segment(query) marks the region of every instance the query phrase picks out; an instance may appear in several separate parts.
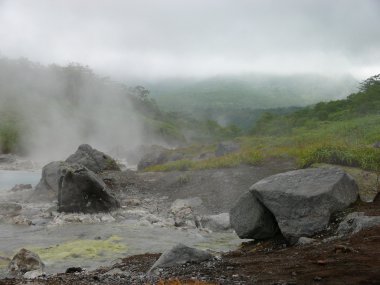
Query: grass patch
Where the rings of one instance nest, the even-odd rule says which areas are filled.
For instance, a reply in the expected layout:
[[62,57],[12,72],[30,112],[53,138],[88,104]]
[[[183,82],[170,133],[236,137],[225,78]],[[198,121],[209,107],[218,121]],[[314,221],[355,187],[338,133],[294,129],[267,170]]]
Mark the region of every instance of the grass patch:
[[221,157],[216,157],[204,160],[180,160],[160,165],[150,166],[143,170],[148,171],[172,171],[176,170],[180,171],[193,170],[198,170],[220,168],[224,168],[233,167],[237,166],[241,164],[256,165],[260,163],[263,158],[260,152],[256,150],[252,149],[248,149],[236,153],[232,153]]
[[[278,135],[257,135],[241,137],[237,140],[242,146],[240,151],[220,157],[197,161],[188,159],[171,162],[166,164],[149,167],[145,171],[157,171],[190,170],[233,167],[243,164],[256,165],[264,160],[274,158],[291,158],[296,159],[300,168],[308,167],[315,163],[325,163],[356,167],[372,171],[380,172],[380,150],[372,147],[373,142],[380,141],[380,115],[370,115],[345,121],[321,122],[317,122],[313,128],[300,127],[292,129],[289,133]],[[194,152],[196,148],[192,147],[191,152]]]
[[334,145],[323,145],[318,147],[309,149],[306,153],[302,154],[299,158],[301,167],[308,167],[314,163],[324,163],[335,164],[354,167],[358,167],[362,169],[367,170],[380,171],[380,150],[375,148],[362,146]]

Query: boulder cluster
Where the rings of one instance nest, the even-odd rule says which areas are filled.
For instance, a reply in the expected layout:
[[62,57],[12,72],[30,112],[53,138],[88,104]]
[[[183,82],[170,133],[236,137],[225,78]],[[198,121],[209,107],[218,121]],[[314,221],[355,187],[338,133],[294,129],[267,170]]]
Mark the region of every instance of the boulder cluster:
[[358,187],[354,179],[339,168],[315,168],[298,170],[278,174],[266,178],[252,185],[247,193],[240,198],[230,212],[231,225],[239,237],[253,239],[264,239],[271,238],[280,233],[291,243],[296,243],[300,237],[309,237],[325,229],[328,224],[332,214],[346,208],[358,199]]
[[120,170],[115,160],[109,156],[85,144],[79,146],[78,150],[64,161],[55,161],[48,164],[43,167],[41,180],[36,187],[32,198],[40,200],[58,200],[58,212],[81,212],[85,213],[106,212],[120,207],[120,204],[109,188],[97,174],[107,170]]

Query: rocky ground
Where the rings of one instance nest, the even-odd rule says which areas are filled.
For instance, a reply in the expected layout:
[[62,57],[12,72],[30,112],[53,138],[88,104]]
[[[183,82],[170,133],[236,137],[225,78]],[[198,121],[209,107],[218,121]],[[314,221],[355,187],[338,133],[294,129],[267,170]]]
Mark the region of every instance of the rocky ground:
[[196,208],[197,212],[201,214],[216,214],[229,211],[238,197],[247,191],[250,186],[256,182],[268,176],[287,171],[296,169],[296,165],[294,161],[290,160],[272,160],[266,162],[259,166],[248,166],[244,165],[232,168],[189,171],[155,172],[138,172],[129,170],[121,172],[107,171],[102,174],[102,177],[111,188],[129,197],[136,197],[140,195],[168,197],[168,201],[198,197],[202,200],[202,205]]
[[[351,236],[332,237],[339,224],[349,212],[361,212],[368,216],[380,216],[380,198],[372,203],[358,202],[352,207],[334,216],[328,230],[317,234],[311,244],[289,246],[281,237],[266,241],[244,243],[239,249],[222,254],[216,252],[213,260],[197,263],[190,263],[159,270],[154,274],[146,274],[161,254],[148,253],[119,259],[112,263],[93,271],[83,271],[79,268],[72,268],[70,273],[62,273],[41,277],[31,280],[19,278],[8,278],[0,280],[0,285],[17,284],[176,284],[380,284],[380,226],[363,230]],[[147,213],[166,218],[169,213],[171,204],[177,199],[198,198],[202,202],[193,204],[187,218],[193,219],[197,215],[206,215],[217,214],[229,211],[238,197],[245,192],[254,183],[270,175],[294,169],[293,161],[269,161],[260,166],[242,166],[237,168],[182,172],[160,173],[125,171],[105,171],[102,175],[103,181],[111,188],[121,201],[123,207],[129,208],[138,207],[147,209]]]
[[158,276],[150,276],[146,274],[149,269],[158,258],[160,254],[147,254],[129,257],[119,260],[113,264],[90,272],[64,273],[32,280],[14,279],[8,279],[0,280],[0,285],[33,284],[112,284],[116,285],[127,284],[346,284],[380,284],[380,226],[362,231],[350,237],[327,241],[319,241],[315,244],[287,247],[281,240],[243,244],[241,249],[224,254],[212,261],[208,261],[198,264],[187,264],[160,271]]

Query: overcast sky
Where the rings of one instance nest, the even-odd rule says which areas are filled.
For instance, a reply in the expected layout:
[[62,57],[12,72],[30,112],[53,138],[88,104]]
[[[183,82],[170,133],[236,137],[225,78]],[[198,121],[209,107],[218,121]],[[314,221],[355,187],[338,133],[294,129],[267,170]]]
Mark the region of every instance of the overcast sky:
[[317,72],[326,74],[351,73],[359,77],[366,77],[380,72],[380,0],[265,0],[261,1],[247,0],[52,0],[0,0],[0,54],[11,58],[24,57],[47,64],[51,63],[66,64],[70,62],[78,62],[89,66],[97,71],[118,79],[139,78],[161,78],[179,76],[211,76],[219,74],[233,74],[249,72],[282,73]]

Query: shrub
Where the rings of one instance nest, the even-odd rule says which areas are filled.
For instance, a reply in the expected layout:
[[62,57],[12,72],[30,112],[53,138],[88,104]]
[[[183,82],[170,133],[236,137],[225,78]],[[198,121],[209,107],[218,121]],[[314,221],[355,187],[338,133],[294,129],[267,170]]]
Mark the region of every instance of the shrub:
[[0,125],[0,153],[9,153],[15,151],[18,145],[20,136],[19,135],[19,131],[16,125],[11,123],[12,122],[1,122]]
[[307,167],[314,163],[326,163],[335,164],[354,167],[359,167],[366,170],[380,171],[380,150],[374,148],[368,147],[341,146],[337,145],[323,145],[310,150],[304,153],[300,158],[300,165],[303,167]]

